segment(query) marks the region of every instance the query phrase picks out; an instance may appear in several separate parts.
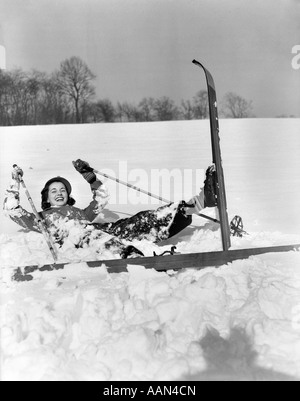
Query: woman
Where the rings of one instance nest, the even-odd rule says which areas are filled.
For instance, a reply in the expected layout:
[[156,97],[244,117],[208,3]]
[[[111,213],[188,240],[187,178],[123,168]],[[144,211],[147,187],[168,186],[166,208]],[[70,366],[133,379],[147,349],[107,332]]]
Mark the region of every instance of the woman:
[[[169,238],[178,233],[192,223],[192,213],[198,213],[205,207],[216,207],[215,184],[215,174],[213,166],[207,170],[204,191],[187,202],[171,203],[156,210],[143,211],[129,218],[119,220],[113,223],[95,223],[96,219],[108,203],[109,195],[105,186],[96,176],[93,170],[88,163],[79,159],[73,163],[75,168],[85,179],[90,185],[93,199],[87,208],[81,209],[74,207],[75,201],[71,196],[72,188],[68,180],[62,177],[55,177],[47,181],[41,193],[42,216],[51,234],[57,243],[62,245],[69,236],[69,232],[67,228],[69,221],[75,221],[85,229],[92,225],[93,229],[78,236],[75,247],[82,247],[90,242],[91,231],[95,240],[95,229],[100,235],[104,233],[111,235],[108,240],[112,242],[114,246],[121,247],[120,257],[124,257],[124,241],[141,240],[146,239],[156,243]],[[34,214],[27,211],[20,206],[19,188],[20,184],[20,176],[23,176],[23,172],[18,166],[14,165],[10,187],[6,192],[6,197],[4,203],[4,210],[13,221],[27,229],[35,231],[39,231]]]

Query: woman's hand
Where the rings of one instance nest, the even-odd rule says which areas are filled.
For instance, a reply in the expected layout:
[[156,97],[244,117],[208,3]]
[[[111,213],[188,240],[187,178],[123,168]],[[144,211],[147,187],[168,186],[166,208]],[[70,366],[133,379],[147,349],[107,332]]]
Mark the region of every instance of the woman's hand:
[[85,180],[91,184],[93,184],[96,180],[97,178],[94,172],[93,173],[94,169],[90,167],[89,163],[84,161],[80,159],[76,159],[78,160],[72,162],[75,168],[85,179]]
[[12,178],[18,182],[20,182],[24,174],[23,170],[15,164],[13,165]]

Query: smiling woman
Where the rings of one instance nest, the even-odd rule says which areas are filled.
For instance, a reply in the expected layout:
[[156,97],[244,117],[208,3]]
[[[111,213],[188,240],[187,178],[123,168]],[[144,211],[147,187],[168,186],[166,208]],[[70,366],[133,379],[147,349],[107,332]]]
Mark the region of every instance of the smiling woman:
[[47,209],[50,207],[56,207],[68,205],[74,205],[75,201],[70,195],[72,189],[70,183],[65,179],[61,177],[55,177],[50,180],[46,183],[44,188],[42,191],[42,206],[43,210]]

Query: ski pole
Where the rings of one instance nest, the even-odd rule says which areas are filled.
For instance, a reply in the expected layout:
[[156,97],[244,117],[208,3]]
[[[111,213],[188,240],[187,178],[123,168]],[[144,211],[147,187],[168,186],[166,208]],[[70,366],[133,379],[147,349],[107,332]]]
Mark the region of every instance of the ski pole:
[[[109,179],[133,189],[137,191],[145,194],[151,197],[155,198],[168,204],[173,203],[173,202],[167,199],[160,197],[149,192],[141,189],[126,182],[111,176],[107,174],[102,173],[94,169],[93,168],[94,173],[102,176]],[[238,226],[241,223],[236,224],[235,218],[239,217],[240,221],[242,221],[240,217],[236,216],[231,223],[231,226],[235,233],[246,234],[248,233]],[[209,216],[199,212],[198,216],[210,221],[211,221],[220,225],[221,221],[215,218]]]
[[[147,191],[141,189],[137,187],[123,181],[117,178],[111,176],[107,174],[102,173],[94,169],[94,173],[117,182],[118,183],[124,185],[137,191],[145,194],[151,197],[155,198],[168,204],[170,203],[174,203],[169,200],[153,194]],[[216,223],[220,224],[220,221],[204,214],[200,213],[199,216]]]
[[141,189],[135,186],[125,182],[117,178],[111,176],[107,174],[102,173],[94,169],[94,173],[100,175],[117,182],[118,183],[126,186],[137,191],[145,194],[151,197],[155,198],[168,204],[173,202],[170,201],[159,196],[153,194],[147,191]]
[[[18,179],[25,191],[25,193],[30,204],[37,221],[39,227],[44,237],[55,262],[56,263],[58,258],[56,253],[55,246],[49,233],[47,229],[44,221],[39,214],[35,206],[21,174],[18,174]],[[19,168],[15,163],[12,168]]]

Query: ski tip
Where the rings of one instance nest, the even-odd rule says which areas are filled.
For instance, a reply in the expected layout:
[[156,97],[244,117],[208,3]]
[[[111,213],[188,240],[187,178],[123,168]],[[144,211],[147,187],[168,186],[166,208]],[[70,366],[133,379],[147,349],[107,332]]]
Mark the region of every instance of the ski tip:
[[203,64],[198,61],[194,59],[193,61],[193,65],[194,64],[199,67],[203,69],[205,72],[206,70],[206,69]]

